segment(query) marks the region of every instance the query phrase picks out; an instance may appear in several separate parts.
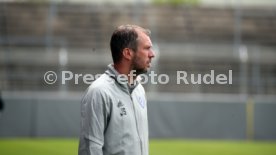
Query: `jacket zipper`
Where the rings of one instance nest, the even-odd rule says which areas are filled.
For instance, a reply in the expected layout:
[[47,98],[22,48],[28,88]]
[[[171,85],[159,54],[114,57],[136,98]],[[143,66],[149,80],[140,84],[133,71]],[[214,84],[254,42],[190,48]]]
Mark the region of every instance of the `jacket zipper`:
[[142,144],[142,140],[140,134],[139,135],[138,122],[136,116],[135,107],[133,99],[130,93],[129,94],[130,98],[132,102],[132,106],[134,114],[135,121],[136,125],[136,129],[140,142],[141,155],[142,153],[143,155],[143,149],[141,148],[143,148]]

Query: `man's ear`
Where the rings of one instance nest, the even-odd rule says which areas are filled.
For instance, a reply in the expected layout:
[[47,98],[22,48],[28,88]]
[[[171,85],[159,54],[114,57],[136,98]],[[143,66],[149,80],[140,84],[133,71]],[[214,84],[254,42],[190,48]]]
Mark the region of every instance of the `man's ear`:
[[130,61],[133,57],[134,53],[133,53],[132,49],[128,48],[124,48],[123,51],[123,57],[128,60]]

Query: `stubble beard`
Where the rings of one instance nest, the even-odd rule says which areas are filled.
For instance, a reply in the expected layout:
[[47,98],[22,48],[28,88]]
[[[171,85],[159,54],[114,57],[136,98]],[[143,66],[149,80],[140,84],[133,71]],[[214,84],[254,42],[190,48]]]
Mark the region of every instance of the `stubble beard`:
[[148,72],[148,69],[146,68],[142,68],[139,66],[137,57],[136,56],[133,58],[132,65],[132,70],[134,70],[136,75],[138,75],[143,74]]

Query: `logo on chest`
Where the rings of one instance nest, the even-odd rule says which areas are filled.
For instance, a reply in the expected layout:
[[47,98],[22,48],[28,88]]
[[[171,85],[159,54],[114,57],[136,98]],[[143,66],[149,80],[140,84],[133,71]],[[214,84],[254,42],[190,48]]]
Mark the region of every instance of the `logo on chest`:
[[117,105],[117,106],[120,110],[120,116],[122,116],[127,115],[126,110],[126,108],[125,108],[123,103],[120,101],[119,101]]
[[146,105],[146,102],[144,98],[140,96],[139,97],[138,95],[137,100],[140,106],[144,109]]

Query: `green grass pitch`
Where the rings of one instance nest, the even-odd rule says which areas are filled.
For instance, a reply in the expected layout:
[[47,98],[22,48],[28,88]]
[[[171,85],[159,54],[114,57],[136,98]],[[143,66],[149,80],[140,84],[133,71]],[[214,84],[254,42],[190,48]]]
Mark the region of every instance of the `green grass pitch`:
[[[150,155],[276,155],[276,141],[236,141],[214,140],[166,140],[150,140]],[[0,141],[0,155],[59,155],[77,155],[78,139],[48,139],[50,138],[40,139],[36,138],[30,139],[5,139],[1,138]]]

